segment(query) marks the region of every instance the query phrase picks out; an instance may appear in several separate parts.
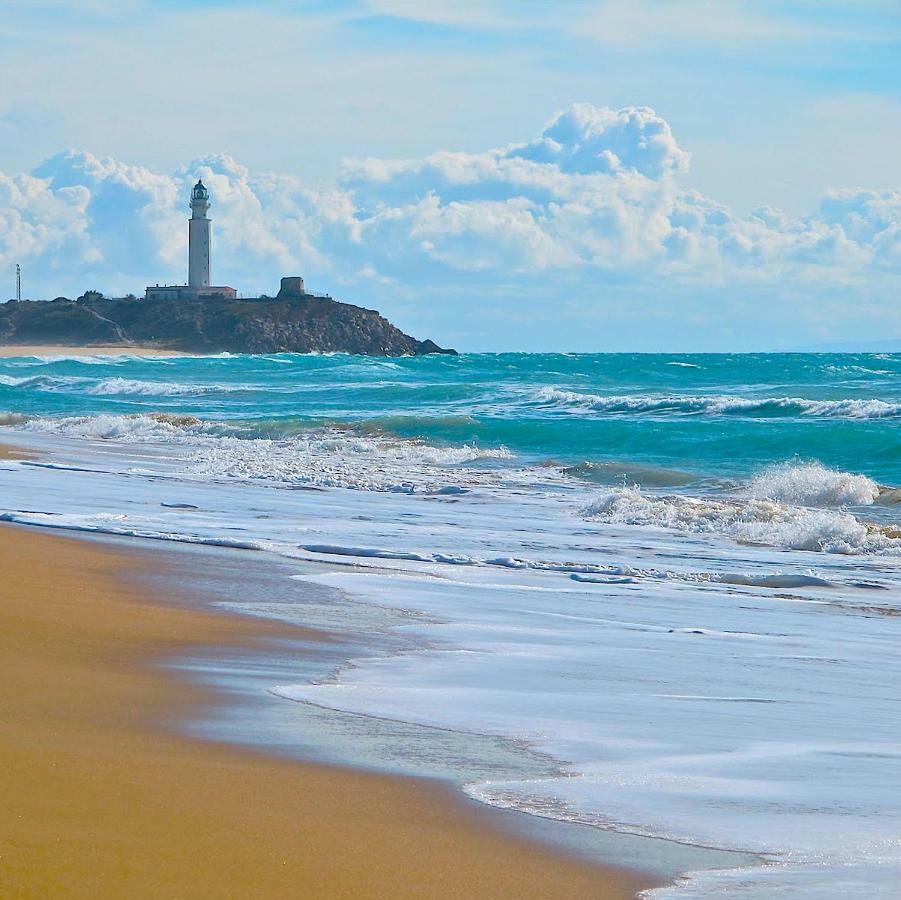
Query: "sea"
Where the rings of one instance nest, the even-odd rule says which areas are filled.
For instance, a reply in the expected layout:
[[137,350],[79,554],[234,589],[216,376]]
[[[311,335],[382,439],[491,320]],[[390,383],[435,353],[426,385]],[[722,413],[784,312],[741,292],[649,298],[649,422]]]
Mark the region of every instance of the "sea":
[[[253,726],[253,703],[206,724],[224,739],[277,732],[282,748],[318,735],[389,769],[405,758],[411,771],[446,779],[483,804],[620,835],[725,853],[647,895],[651,898],[898,898],[901,887],[901,354],[628,355],[488,354],[402,358],[276,354],[193,357],[69,356],[0,359],[0,440],[32,450],[31,458],[0,461],[0,519],[32,525],[218,547],[271,568],[273,587],[261,596],[235,590],[219,600],[228,610],[304,624],[345,635],[347,651],[314,670],[290,659],[253,682],[267,713]],[[354,721],[350,732],[321,724]]]

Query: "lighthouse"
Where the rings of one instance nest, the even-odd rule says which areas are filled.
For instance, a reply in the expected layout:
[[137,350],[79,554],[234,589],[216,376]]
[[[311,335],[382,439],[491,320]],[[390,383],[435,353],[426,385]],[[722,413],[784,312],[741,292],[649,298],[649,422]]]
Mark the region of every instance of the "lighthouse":
[[199,179],[191,194],[190,208],[192,213],[189,223],[189,252],[188,287],[196,289],[208,288],[210,284],[210,244],[211,222],[207,215],[210,207],[209,192]]
[[147,286],[144,299],[153,300],[167,299],[176,300],[195,300],[203,298],[235,299],[237,294],[234,288],[226,286],[212,286],[210,273],[211,267],[211,222],[208,216],[210,205],[210,193],[200,178],[191,190],[190,203],[191,216],[188,222],[188,285],[163,285]]

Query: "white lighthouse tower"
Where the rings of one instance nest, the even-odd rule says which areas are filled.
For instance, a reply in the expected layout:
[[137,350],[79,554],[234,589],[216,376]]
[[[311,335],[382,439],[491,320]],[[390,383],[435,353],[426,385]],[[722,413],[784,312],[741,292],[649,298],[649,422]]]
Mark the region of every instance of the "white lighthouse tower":
[[187,300],[218,297],[226,299],[234,299],[237,295],[235,289],[227,286],[212,286],[210,273],[211,247],[211,222],[208,216],[210,205],[209,191],[199,179],[191,192],[190,208],[192,213],[189,223],[188,285],[159,285],[146,287],[145,299],[174,299]]
[[189,221],[189,253],[188,286],[197,289],[210,287],[210,247],[211,223],[207,215],[210,207],[209,192],[199,179],[192,191],[190,205],[192,215]]

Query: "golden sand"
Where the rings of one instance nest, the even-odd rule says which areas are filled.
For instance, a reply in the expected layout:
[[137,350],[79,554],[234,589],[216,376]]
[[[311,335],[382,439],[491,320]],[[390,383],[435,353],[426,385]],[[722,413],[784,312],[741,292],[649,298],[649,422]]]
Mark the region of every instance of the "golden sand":
[[28,451],[2,445],[0,445],[0,459],[29,459],[33,457]]
[[0,526],[0,897],[7,898],[454,898],[627,898],[648,885],[630,874],[587,865],[498,831],[477,808],[435,784],[315,764],[295,763],[176,735],[162,726],[211,698],[203,689],[187,686],[152,662],[191,648],[261,641],[282,626],[159,604],[134,587],[133,574],[154,562],[136,553],[109,551],[94,544],[13,526]]
[[107,356],[124,355],[139,356],[171,356],[184,355],[174,351],[145,346],[119,345],[78,346],[58,345],[0,345],[0,358],[5,358],[25,356]]

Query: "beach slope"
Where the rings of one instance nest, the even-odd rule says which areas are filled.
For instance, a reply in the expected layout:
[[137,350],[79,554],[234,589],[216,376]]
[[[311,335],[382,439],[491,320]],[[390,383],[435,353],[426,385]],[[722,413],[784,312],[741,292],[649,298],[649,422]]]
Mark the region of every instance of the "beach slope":
[[212,698],[154,664],[179,651],[260,640],[276,626],[151,602],[128,577],[154,561],[141,554],[112,552],[92,543],[4,525],[0,529],[0,705],[0,792],[0,897],[299,897],[338,898],[633,897],[642,885],[632,876],[574,861],[498,831],[478,810],[431,783],[280,760],[180,736],[163,727]]

